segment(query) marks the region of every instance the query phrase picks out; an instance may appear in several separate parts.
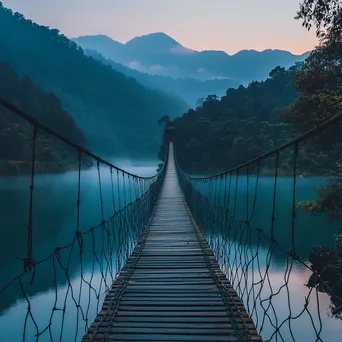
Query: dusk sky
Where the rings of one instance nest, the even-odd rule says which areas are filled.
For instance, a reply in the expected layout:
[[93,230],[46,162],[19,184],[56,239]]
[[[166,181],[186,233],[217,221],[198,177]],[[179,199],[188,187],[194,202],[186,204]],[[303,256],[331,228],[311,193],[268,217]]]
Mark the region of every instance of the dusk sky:
[[27,17],[40,24],[59,29],[62,33],[69,37],[84,35],[104,34],[123,43],[134,37],[154,32],[163,32],[169,35],[186,47],[198,50],[223,50],[231,54],[243,49],[263,50],[268,48],[288,50],[296,54],[311,50],[317,43],[314,32],[307,32],[294,17],[299,6],[299,0],[1,0],[5,6],[22,13]]

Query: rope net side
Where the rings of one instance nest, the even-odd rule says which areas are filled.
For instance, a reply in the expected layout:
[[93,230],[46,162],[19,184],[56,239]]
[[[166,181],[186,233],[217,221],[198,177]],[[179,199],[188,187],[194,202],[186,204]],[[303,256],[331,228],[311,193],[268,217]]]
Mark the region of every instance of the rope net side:
[[[22,341],[79,341],[86,332],[102,306],[103,300],[146,229],[157,202],[165,176],[166,161],[156,175],[149,177],[141,177],[121,169],[61,136],[6,101],[1,100],[0,104],[8,114],[16,115],[31,126],[31,136],[29,144],[31,151],[31,161],[28,192],[28,218],[25,230],[20,230],[26,242],[26,255],[12,255],[11,264],[17,272],[9,279],[1,276],[0,285],[0,316],[8,310],[14,302],[26,303],[25,313],[16,322],[16,336],[20,335]],[[35,229],[39,220],[36,209],[40,204],[35,195],[39,171],[36,156],[40,152],[42,142],[47,135],[52,136],[58,144],[66,144],[77,168],[73,173],[69,193],[65,194],[65,202],[70,203],[69,195],[73,200],[70,209],[74,222],[69,233],[70,239],[44,252],[37,242],[38,231]],[[99,221],[91,227],[88,221],[89,207],[82,207],[84,198],[90,195],[93,201],[93,210],[98,212]],[[35,300],[36,293],[47,292],[45,302]],[[47,235],[45,243],[51,246],[55,243]],[[45,228],[47,232],[53,223],[52,219]],[[88,178],[92,177],[91,186]]]
[[[330,186],[336,187],[335,197],[341,193],[340,153],[342,144],[339,136],[333,133],[340,118],[334,118],[323,127],[319,127],[253,160],[231,170],[209,177],[192,176],[184,173],[177,163],[178,175],[187,205],[201,231],[214,253],[222,270],[231,284],[243,300],[246,308],[264,341],[337,341],[341,331],[342,305],[342,252],[335,249],[334,235],[340,232],[338,225],[330,224],[327,217],[311,216],[301,209],[308,209],[309,202],[305,202],[315,194],[315,189],[326,190]],[[330,154],[325,154],[326,162],[321,170],[308,156],[310,152],[322,153],[321,148],[323,144]],[[341,197],[334,199],[336,205],[334,215],[341,214]],[[310,214],[315,215],[315,206],[323,204],[318,197]],[[306,177],[309,169],[317,174]],[[329,259],[332,264],[326,268]],[[331,247],[324,247],[324,243]]]

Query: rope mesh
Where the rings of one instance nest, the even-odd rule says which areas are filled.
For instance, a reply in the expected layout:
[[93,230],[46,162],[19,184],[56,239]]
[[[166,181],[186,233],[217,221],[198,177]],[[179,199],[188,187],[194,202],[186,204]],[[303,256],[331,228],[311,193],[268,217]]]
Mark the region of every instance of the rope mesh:
[[[332,333],[336,341],[341,327],[338,320],[341,316],[342,300],[342,279],[335,279],[335,282],[327,281],[326,277],[308,261],[310,252],[315,243],[320,244],[319,237],[324,235],[323,230],[330,229],[329,235],[333,237],[336,230],[323,218],[318,219],[322,221],[321,232],[306,226],[314,221],[304,213],[299,211],[297,204],[300,197],[308,196],[301,193],[310,179],[302,177],[303,166],[309,163],[306,154],[309,145],[317,146],[317,136],[335,122],[305,134],[262,156],[233,169],[214,176],[205,177],[193,176],[184,173],[177,163],[177,170],[187,205],[203,235],[211,248],[228,280],[243,300],[246,308],[264,341],[332,341]],[[311,279],[315,279],[315,283],[310,285]],[[329,319],[333,320],[335,325],[331,325]],[[314,235],[319,238],[314,241]]]
[[[26,312],[22,322],[15,322],[22,333],[22,341],[54,341],[71,340],[78,341],[86,332],[100,310],[105,297],[147,227],[160,193],[166,170],[165,163],[160,171],[152,177],[140,177],[123,170],[65,139],[61,142],[68,145],[75,156],[77,168],[77,200],[75,204],[76,218],[73,237],[65,245],[57,246],[44,257],[36,259],[34,242],[35,224],[35,198],[34,194],[36,175],[36,154],[37,136],[41,131],[62,141],[58,135],[6,101],[1,100],[1,105],[29,122],[32,126],[32,150],[31,177],[29,191],[29,211],[27,227],[27,253],[23,258],[19,258],[23,263],[23,270],[10,280],[2,279],[0,283],[0,303],[4,303],[7,296],[22,298],[26,301]],[[102,220],[95,226],[87,227],[82,224],[82,194],[87,192],[87,182],[82,178],[87,172],[84,167],[84,159],[96,165],[97,189],[91,189],[93,198],[98,198],[99,215]],[[42,279],[46,282],[51,300],[45,302],[44,311],[49,313],[42,320],[42,315],[37,315],[40,308],[35,305],[34,293],[40,288]],[[110,200],[112,204],[110,216],[105,206],[103,178],[109,179]],[[72,333],[67,325],[69,319],[73,320]]]

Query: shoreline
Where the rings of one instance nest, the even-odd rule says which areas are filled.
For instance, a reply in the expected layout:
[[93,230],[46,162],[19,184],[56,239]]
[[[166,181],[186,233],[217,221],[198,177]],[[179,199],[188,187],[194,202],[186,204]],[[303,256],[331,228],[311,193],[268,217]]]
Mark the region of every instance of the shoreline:
[[[63,174],[72,171],[78,170],[78,163],[58,162],[49,162],[35,161],[35,175],[52,175]],[[32,171],[31,168],[31,162],[25,161],[0,161],[0,179],[11,177],[26,176],[30,176]],[[83,165],[81,168],[86,170],[92,167]]]
[[[297,178],[312,178],[316,177],[327,178],[331,178],[325,173],[319,173],[297,172],[296,177]],[[225,173],[224,169],[219,171],[212,172],[208,172],[202,171],[204,172],[189,173],[185,171],[188,175],[198,177],[198,176],[203,177],[209,177],[220,174],[221,173]],[[275,171],[270,169],[261,169],[259,173],[259,176],[268,177],[274,177],[275,175]],[[293,177],[293,171],[287,171],[278,169],[278,177]],[[245,172],[239,172],[239,176],[245,176],[248,174]],[[256,177],[258,173],[249,173],[249,176]],[[231,174],[236,177],[236,171]]]

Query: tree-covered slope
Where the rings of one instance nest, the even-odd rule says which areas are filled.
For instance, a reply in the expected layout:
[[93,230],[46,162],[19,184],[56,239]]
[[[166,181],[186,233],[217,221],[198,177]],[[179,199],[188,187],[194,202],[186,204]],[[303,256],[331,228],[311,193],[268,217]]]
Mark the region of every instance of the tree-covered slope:
[[[34,85],[29,77],[20,78],[7,64],[0,62],[0,97],[5,99],[31,115],[45,125],[52,128],[73,142],[87,147],[87,141],[85,136],[75,123],[74,119],[63,109],[59,100],[52,94],[45,93],[41,88]],[[0,176],[29,173],[31,165],[33,128],[32,125],[16,115],[0,106]],[[39,173],[55,173],[69,170],[78,166],[77,155],[71,148],[44,132],[38,130],[36,146],[36,171]]]
[[[194,173],[214,173],[232,168],[260,155],[282,144],[298,135],[303,131],[315,126],[303,125],[305,121],[310,121],[307,117],[314,119],[315,109],[320,108],[316,97],[309,99],[298,85],[298,78],[306,69],[311,57],[309,57],[308,62],[294,66],[287,70],[278,67],[271,71],[268,79],[262,82],[253,82],[247,87],[241,86],[237,89],[228,89],[225,96],[219,101],[214,95],[208,96],[204,102],[194,110],[190,110],[181,117],[174,120],[175,132],[175,142],[178,159],[181,165],[186,171]],[[317,142],[311,141],[305,144],[301,144],[301,157],[298,161],[298,170],[304,174],[324,174],[329,170],[334,169],[340,152],[340,145],[336,144],[328,151],[314,147]],[[279,167],[280,174],[290,174],[293,169],[293,157],[291,151],[287,150],[281,156]],[[263,173],[274,172],[274,162],[270,157],[261,167]],[[301,121],[301,125],[291,125],[296,115],[296,122]],[[303,106],[303,97],[308,106]],[[322,91],[321,98],[325,98]],[[304,82],[301,77],[299,82]]]
[[283,68],[277,67],[270,74],[268,79],[262,82],[253,82],[247,87],[241,86],[237,89],[228,89],[225,96],[219,101],[214,95],[208,96],[204,102],[194,110],[190,110],[181,117],[174,120],[175,132],[175,142],[177,153],[177,157],[182,167],[189,172],[203,172],[210,173],[228,169],[246,161],[276,146],[291,136],[293,130],[285,123],[279,117],[297,96],[292,78],[293,67],[287,71]]
[[129,78],[96,60],[86,56],[79,47],[56,30],[40,26],[25,18],[20,14],[14,13],[0,5],[0,21],[2,29],[0,33],[0,60],[8,62],[20,75],[28,75],[36,83],[40,85],[46,90],[52,91],[62,101],[63,105],[73,116],[88,137],[90,146],[97,153],[116,155],[133,152],[139,155],[148,153],[153,154],[158,146],[160,133],[156,124],[157,119],[165,114],[172,116],[180,114],[187,109],[186,105],[162,92],[148,90],[134,80]]

